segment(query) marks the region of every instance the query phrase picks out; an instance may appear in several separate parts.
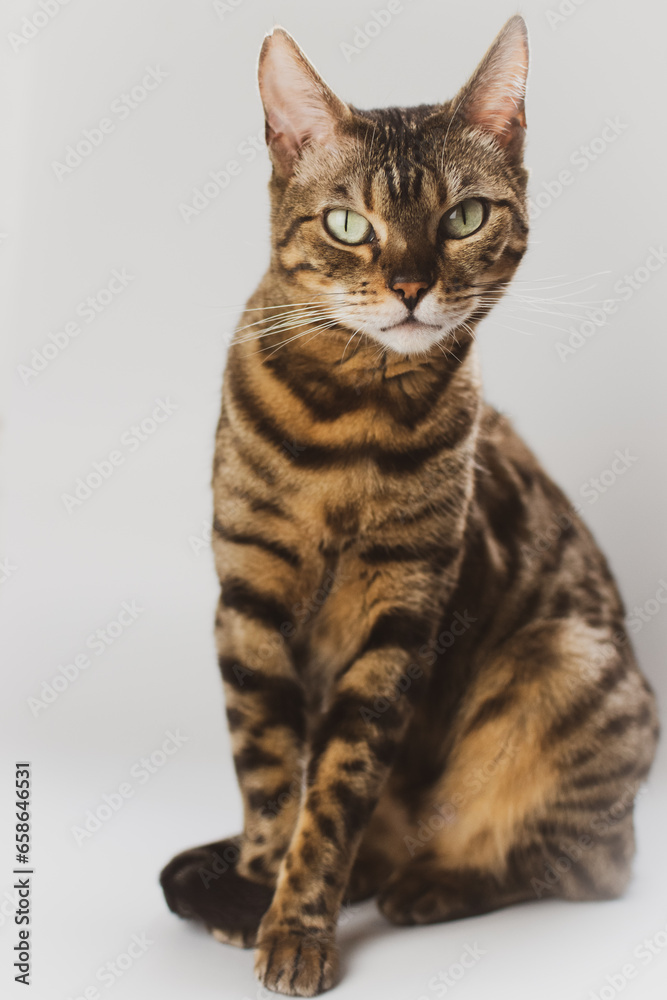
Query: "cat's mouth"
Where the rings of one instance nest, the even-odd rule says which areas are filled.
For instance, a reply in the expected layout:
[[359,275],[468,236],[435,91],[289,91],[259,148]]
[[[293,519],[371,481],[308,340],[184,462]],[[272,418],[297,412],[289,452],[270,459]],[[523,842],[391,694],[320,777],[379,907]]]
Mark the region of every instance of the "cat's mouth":
[[417,355],[421,356],[431,351],[442,338],[446,331],[442,324],[437,324],[424,322],[411,315],[393,324],[367,331],[372,337],[384,347],[406,356]]
[[441,329],[440,325],[426,323],[417,319],[414,315],[410,314],[407,318],[389,326],[380,328],[380,332],[397,331],[401,330],[405,327],[414,327],[418,329]]

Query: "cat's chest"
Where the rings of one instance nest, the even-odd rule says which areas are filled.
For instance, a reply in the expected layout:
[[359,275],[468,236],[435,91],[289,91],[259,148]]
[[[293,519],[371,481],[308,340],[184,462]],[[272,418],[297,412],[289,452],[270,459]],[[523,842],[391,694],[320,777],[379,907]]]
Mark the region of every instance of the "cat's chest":
[[[310,577],[309,584],[301,589],[301,599],[293,607],[297,630],[295,658],[311,712],[318,713],[329,707],[338,680],[354,660],[364,640],[378,596],[378,572],[363,559],[362,554],[372,548],[376,535],[353,532],[355,521],[351,512],[340,513],[337,535],[325,534],[320,540],[317,553],[317,575]],[[344,531],[346,524],[350,529],[349,534]]]
[[356,542],[373,542],[385,532],[393,517],[399,515],[414,498],[419,485],[416,480],[408,478],[392,483],[378,471],[377,465],[369,457],[310,478],[303,477],[291,494],[290,511],[303,532],[303,537],[309,537],[321,552],[345,551]]

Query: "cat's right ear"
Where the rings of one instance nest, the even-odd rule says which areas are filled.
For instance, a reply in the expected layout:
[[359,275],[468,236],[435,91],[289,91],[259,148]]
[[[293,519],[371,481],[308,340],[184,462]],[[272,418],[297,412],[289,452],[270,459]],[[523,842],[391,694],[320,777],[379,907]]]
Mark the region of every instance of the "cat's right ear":
[[336,125],[351,114],[350,109],[332,92],[313,67],[294,40],[284,29],[278,27],[264,39],[259,59],[258,76],[260,93],[265,112],[266,140],[275,170],[283,177],[289,177],[304,146],[311,143],[335,146]]

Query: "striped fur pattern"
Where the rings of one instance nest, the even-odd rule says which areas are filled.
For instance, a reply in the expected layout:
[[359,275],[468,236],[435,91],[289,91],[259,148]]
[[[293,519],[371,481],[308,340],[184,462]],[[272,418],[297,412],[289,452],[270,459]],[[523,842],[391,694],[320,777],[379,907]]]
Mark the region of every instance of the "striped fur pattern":
[[[471,81],[452,102],[437,106],[363,111],[339,102],[281,28],[265,41],[259,76],[274,170],[271,183],[273,244],[269,270],[247,305],[229,352],[215,453],[213,549],[221,586],[215,633],[235,762],[245,812],[242,836],[183,853],[162,875],[171,909],[204,921],[221,940],[256,948],[255,971],[267,988],[312,997],[337,980],[336,924],[342,902],[376,895],[383,914],[397,925],[444,921],[546,896],[586,900],[616,897],[627,885],[633,851],[633,803],[653,759],[658,730],[653,693],[638,669],[624,628],[624,610],[605,559],[581,521],[506,420],[482,400],[474,340],[477,326],[507,285],[527,247],[523,93],[527,59],[525,25],[516,17],[504,29]],[[372,223],[374,240],[345,246],[325,231],[322,214],[332,207],[350,208]],[[466,198],[483,198],[485,219],[480,231],[464,239],[443,238],[439,219]]]

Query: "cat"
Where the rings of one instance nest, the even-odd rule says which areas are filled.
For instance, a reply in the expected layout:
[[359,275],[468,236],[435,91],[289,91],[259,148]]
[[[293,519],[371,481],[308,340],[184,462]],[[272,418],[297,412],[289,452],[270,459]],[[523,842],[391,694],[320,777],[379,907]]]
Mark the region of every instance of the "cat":
[[651,765],[659,732],[653,692],[636,664],[624,625],[624,609],[607,564],[585,526],[504,417],[483,401],[475,345],[476,328],[505,290],[527,248],[527,172],[523,165],[528,44],[525,22],[517,15],[505,25],[469,82],[448,104],[365,111],[343,102],[329,89],[288,33],[279,27],[263,41],[258,71],[270,158],[272,245],[269,270],[248,302],[229,350],[215,450],[213,549],[221,587],[215,634],[235,763],[244,809],[243,834],[184,852],[166,866],[160,879],[172,911],[202,921],[220,940],[255,949],[255,972],[265,987],[295,996],[314,996],[338,981],[337,921],[342,903],[376,896],[380,911],[396,925],[452,920],[536,898],[610,899],[623,892],[631,873],[634,798]]

